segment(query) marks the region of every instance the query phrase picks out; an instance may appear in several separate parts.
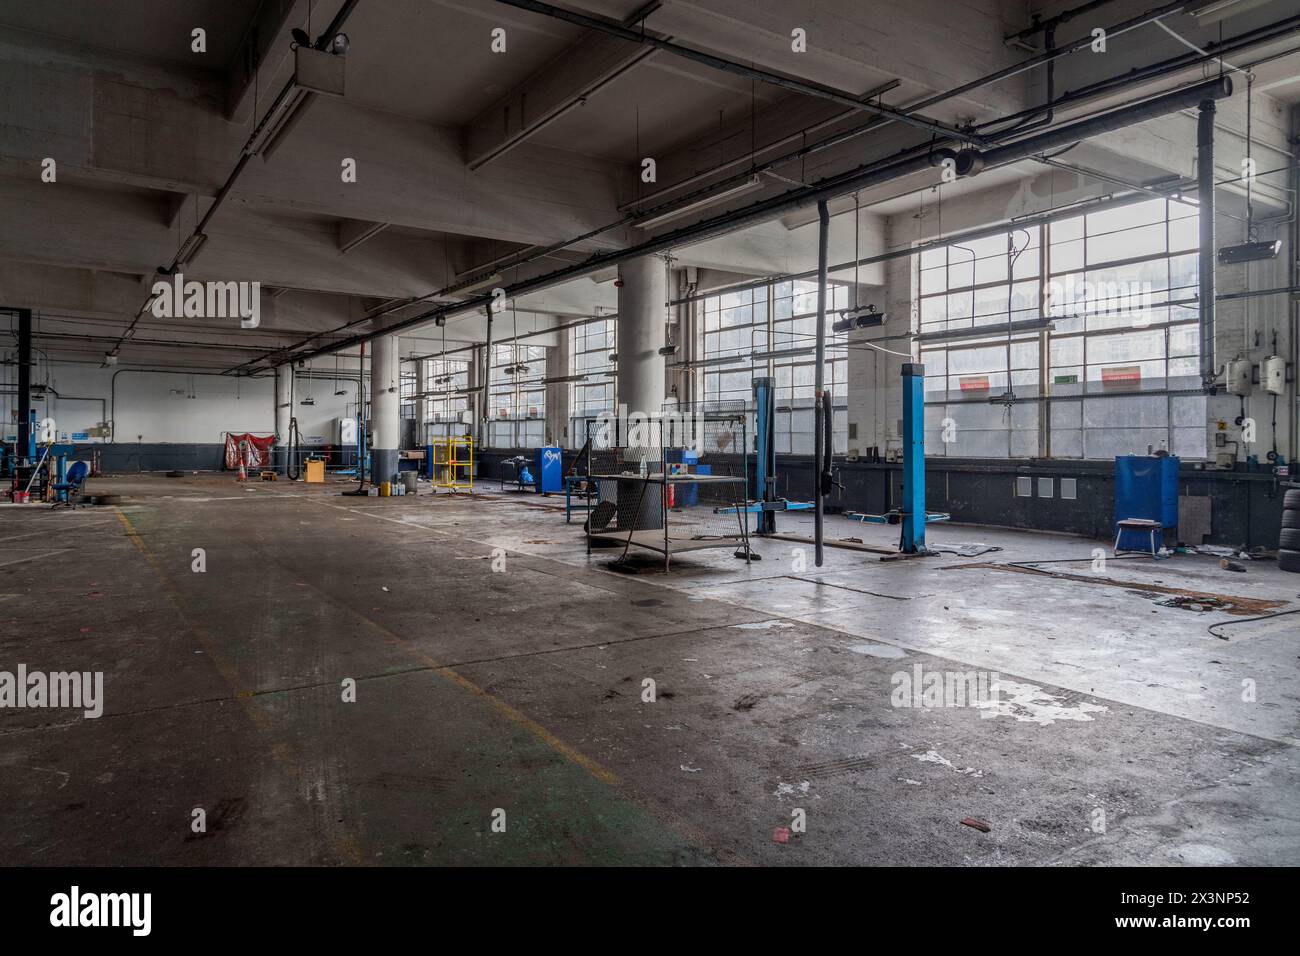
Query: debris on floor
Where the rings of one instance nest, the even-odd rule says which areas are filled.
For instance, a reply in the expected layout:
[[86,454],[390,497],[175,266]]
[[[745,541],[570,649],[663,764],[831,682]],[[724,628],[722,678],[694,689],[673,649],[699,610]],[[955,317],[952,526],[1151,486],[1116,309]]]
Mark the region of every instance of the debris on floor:
[[964,825],[985,833],[991,832],[991,825],[975,818],[968,817],[959,821]]
[[945,543],[928,543],[929,550],[945,553],[949,553],[964,557],[972,557],[987,553],[1003,551],[1003,547],[976,542],[955,544]]
[[1219,599],[1210,597],[1174,596],[1163,600],[1155,602],[1158,606],[1171,607],[1203,612],[1213,610],[1225,610],[1231,607],[1228,603]]

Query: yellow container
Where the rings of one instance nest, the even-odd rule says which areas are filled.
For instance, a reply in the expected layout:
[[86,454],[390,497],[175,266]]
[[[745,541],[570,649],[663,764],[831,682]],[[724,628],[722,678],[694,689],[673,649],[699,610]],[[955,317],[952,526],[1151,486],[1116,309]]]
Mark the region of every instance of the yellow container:
[[391,482],[382,482],[379,486],[379,497],[387,497],[391,496]]
[[314,459],[306,461],[305,481],[309,483],[323,483],[325,479],[325,464],[324,460]]

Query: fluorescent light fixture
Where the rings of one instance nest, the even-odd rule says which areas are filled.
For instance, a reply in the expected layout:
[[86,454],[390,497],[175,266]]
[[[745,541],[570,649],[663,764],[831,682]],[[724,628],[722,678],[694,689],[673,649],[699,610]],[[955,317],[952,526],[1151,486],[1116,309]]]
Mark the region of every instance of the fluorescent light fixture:
[[743,183],[712,193],[695,201],[651,217],[632,223],[637,229],[649,229],[684,217],[732,198],[763,188],[764,184],[758,175],[753,175]]
[[557,384],[575,382],[584,382],[588,380],[588,375],[584,374],[575,374],[573,375],[559,376],[540,379],[541,383],[546,384]]
[[1008,334],[1020,334],[1037,332],[1054,327],[1052,317],[1039,317],[1005,324],[984,326],[950,331],[946,330],[913,335],[912,339],[918,343],[941,342],[961,339],[995,337],[1005,338]]
[[483,278],[467,282],[466,284],[453,286],[446,294],[463,293],[473,293],[496,285],[501,282],[502,277],[500,273],[494,273]]
[[1281,240],[1250,242],[1220,248],[1217,255],[1218,261],[1222,265],[1240,264],[1254,261],[1269,260],[1277,257],[1281,249]]
[[192,233],[186,240],[177,254],[176,260],[178,266],[185,265],[191,262],[197,255],[209,237],[202,233]]
[[674,344],[669,344],[658,349],[658,354],[663,356],[674,355],[677,351],[677,346]]
[[273,106],[271,110],[251,136],[244,150],[252,155],[261,155],[264,160],[269,159],[301,118],[314,94],[294,85],[279,103]]
[[1194,9],[1184,11],[1196,18],[1198,25],[1212,24],[1263,6],[1272,0],[1206,0]]
[[815,354],[815,346],[799,347],[751,353],[751,361],[765,361],[769,360],[810,355]]

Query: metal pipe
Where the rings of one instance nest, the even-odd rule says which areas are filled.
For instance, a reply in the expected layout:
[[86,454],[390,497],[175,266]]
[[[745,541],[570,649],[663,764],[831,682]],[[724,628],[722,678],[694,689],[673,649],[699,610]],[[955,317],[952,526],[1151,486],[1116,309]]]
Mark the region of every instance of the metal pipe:
[[[1240,51],[1281,39],[1300,31],[1300,14],[1246,32],[1218,43],[1205,44],[1205,54],[1191,51],[1121,74],[1106,78],[1065,93],[1057,99],[1056,106],[1060,108],[1103,95],[1117,89],[1182,71],[1188,68],[1228,56]],[[997,123],[1001,124],[1034,115],[1042,107],[1033,107],[981,124],[981,128]]]
[[1216,225],[1215,218],[1214,128],[1216,107],[1214,99],[1208,98],[1199,104],[1197,143],[1197,169],[1199,212],[1199,288],[1200,310],[1200,368],[1203,388],[1212,392],[1216,375],[1215,346]]
[[493,317],[491,299],[488,304],[485,309],[486,313],[486,336],[483,360],[483,379],[481,383],[481,393],[480,412],[478,423],[478,442],[481,448],[486,446],[488,416],[490,405],[490,384],[492,364],[492,351],[493,347],[492,332]]
[[[983,156],[987,168],[1019,161],[1103,134],[1196,106],[1204,108],[1203,103],[1210,103],[1212,113],[1214,100],[1231,96],[1233,82],[1225,75],[1168,93],[1116,110],[1078,121],[1008,144],[985,150]],[[1213,185],[1212,169],[1209,181]]]
[[[170,274],[178,268],[180,252],[191,241],[203,235],[203,231],[218,209],[225,201],[253,154],[252,145],[257,137],[263,123],[277,112],[287,96],[296,88],[296,78],[290,78],[278,93],[267,112],[247,141],[236,164],[217,192],[211,205],[190,234],[181,244],[166,270]],[[314,49],[323,50],[341,28],[361,0],[346,0],[333,19],[314,44]],[[150,293],[136,313],[127,331],[134,329],[139,318],[146,310],[153,297]],[[294,122],[299,120],[316,94],[308,94],[306,101],[298,104]],[[110,352],[115,355],[127,338],[125,333]]]
[[982,139],[960,128],[890,107],[861,100],[826,87],[748,66],[625,27],[617,23],[566,10],[538,0],[496,0],[502,4],[561,20],[634,43],[649,45],[668,53],[726,72],[895,120],[924,130],[933,134],[955,138],[963,142],[980,143]]
[[[993,225],[894,249],[878,254],[831,265],[829,271],[836,272],[912,256],[930,249],[950,246],[1006,233],[1011,228],[1043,224],[1077,216],[1086,212],[1106,210],[1145,201],[1149,198],[1147,194],[1140,192],[1117,197],[1109,195],[1081,202],[1076,202],[1041,213],[1022,216]],[[816,276],[818,272],[814,269],[803,272],[779,274],[752,281],[716,287],[704,292],[694,293],[682,299],[669,301],[671,305],[697,301],[722,294],[762,288],[771,283],[809,279]]]
[[[507,298],[523,295],[631,259],[697,243],[772,219],[814,203],[933,169],[930,144],[924,144],[920,155],[874,162],[826,179],[699,222],[683,226],[624,249],[595,254],[582,262],[516,283],[504,289]],[[1070,143],[1192,107],[1204,100],[1230,96],[1232,86],[1228,77],[1218,77],[1050,131],[1045,131],[983,153],[987,166],[1013,163]],[[444,316],[490,305],[493,298],[489,292],[459,303],[444,305],[388,325],[383,333],[394,332]],[[305,353],[301,357],[313,357],[353,346],[380,333],[356,333]]]
[[830,217],[826,199],[818,201],[819,228],[818,237],[818,294],[815,360],[814,451],[814,525],[815,565],[820,568],[823,563],[824,500],[827,490],[823,473],[824,441],[824,419],[827,413],[823,402],[826,316],[826,295],[828,276],[828,246]]
[[32,340],[32,314],[30,309],[19,309],[17,314],[18,318],[18,353],[17,357],[18,417],[16,459],[27,460],[30,435]]
[[1040,20],[1039,15],[1034,15],[1029,26],[1017,32],[1006,36],[1004,42],[1009,43],[1019,40],[1025,40],[1039,33],[1068,22],[1075,17],[1113,2],[1115,0],[1089,0],[1079,6],[1062,12],[1045,20]]
[[[1296,212],[1295,198],[1300,196],[1300,164],[1293,163],[1289,176],[1293,200],[1290,236],[1288,278],[1293,288],[1300,286],[1300,213]],[[1300,299],[1293,299],[1288,303],[1289,319],[1290,358],[1292,370],[1300,368]],[[1288,416],[1290,420],[1290,442],[1287,459],[1294,463],[1300,450],[1300,401],[1295,394],[1297,386],[1293,384],[1293,390],[1288,408]],[[1295,106],[1289,111],[1291,142],[1298,145],[1296,137],[1300,134],[1300,106]]]

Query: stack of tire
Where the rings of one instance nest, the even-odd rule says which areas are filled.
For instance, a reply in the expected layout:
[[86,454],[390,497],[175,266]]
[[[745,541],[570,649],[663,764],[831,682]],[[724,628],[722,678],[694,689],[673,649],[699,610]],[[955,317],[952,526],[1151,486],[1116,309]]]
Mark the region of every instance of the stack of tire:
[[1279,538],[1278,563],[1279,569],[1300,573],[1300,488],[1285,491],[1283,503],[1284,507]]

